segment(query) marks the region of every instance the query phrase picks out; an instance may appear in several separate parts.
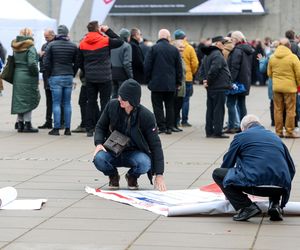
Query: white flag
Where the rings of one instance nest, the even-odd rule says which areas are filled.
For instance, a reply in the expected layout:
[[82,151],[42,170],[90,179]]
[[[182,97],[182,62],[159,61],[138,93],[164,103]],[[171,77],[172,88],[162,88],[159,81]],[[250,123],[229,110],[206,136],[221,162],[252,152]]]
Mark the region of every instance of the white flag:
[[74,21],[78,14],[83,4],[84,0],[62,0],[61,7],[59,22],[59,24],[61,24],[66,25],[70,30],[72,26],[74,22]]
[[94,0],[92,8],[91,15],[90,19],[91,21],[96,20],[101,24],[103,23],[112,7],[115,2],[115,0]]

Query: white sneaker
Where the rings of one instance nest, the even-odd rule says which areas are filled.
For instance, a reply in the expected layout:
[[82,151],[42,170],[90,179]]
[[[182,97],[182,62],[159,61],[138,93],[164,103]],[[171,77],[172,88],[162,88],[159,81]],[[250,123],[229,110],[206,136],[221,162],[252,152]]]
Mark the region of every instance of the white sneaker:
[[294,132],[299,132],[299,127],[295,127],[294,130]]

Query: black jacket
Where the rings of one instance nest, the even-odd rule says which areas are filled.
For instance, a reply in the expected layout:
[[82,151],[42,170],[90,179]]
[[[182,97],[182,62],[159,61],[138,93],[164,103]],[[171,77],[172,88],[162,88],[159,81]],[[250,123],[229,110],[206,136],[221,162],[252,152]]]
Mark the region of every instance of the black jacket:
[[[95,145],[103,144],[109,136],[113,130],[117,130],[122,133],[130,137],[133,143],[137,148],[139,150],[149,155],[152,161],[152,174],[163,174],[164,170],[164,159],[161,142],[157,132],[156,126],[156,122],[153,114],[146,108],[144,106],[140,105],[132,111],[128,116],[124,109],[121,108],[118,99],[112,99],[107,105],[97,123],[95,131],[95,135],[94,139]],[[128,121],[129,119],[130,125],[129,130],[127,127]]]
[[291,50],[293,54],[295,54],[300,60],[300,49],[297,43],[293,40],[289,40],[291,44]]
[[176,92],[176,85],[179,86],[181,85],[182,77],[182,62],[179,52],[177,48],[171,45],[167,39],[160,39],[149,51],[145,60],[144,70],[145,70],[146,83],[151,91],[164,92]]
[[144,84],[145,80],[144,75],[144,67],[143,69],[144,63],[144,58],[143,53],[139,45],[139,42],[133,38],[131,38],[130,43],[130,44],[132,48],[132,61],[133,79],[136,80],[138,83],[143,84]]
[[97,83],[107,82],[112,80],[112,76],[110,54],[111,49],[120,47],[123,43],[123,40],[110,29],[106,30],[106,36],[98,32],[89,32],[80,43],[79,50],[79,68],[83,71],[85,76],[86,82]]
[[44,68],[45,72],[48,76],[71,75],[75,76],[77,72],[78,68],[77,55],[78,57],[78,49],[76,45],[70,41],[65,37],[56,37],[54,41],[53,41],[47,46],[43,60]]
[[246,92],[238,95],[248,95],[250,90],[251,81],[252,63],[254,50],[250,45],[246,44],[237,44],[231,52],[230,52],[227,63],[231,74],[233,84],[234,83],[243,83],[246,89]]
[[210,46],[208,47],[204,47],[200,50],[206,55],[203,60],[204,78],[208,81],[208,85],[207,90],[210,91],[225,91],[231,88],[231,77],[229,69],[224,57],[220,49],[215,46]]

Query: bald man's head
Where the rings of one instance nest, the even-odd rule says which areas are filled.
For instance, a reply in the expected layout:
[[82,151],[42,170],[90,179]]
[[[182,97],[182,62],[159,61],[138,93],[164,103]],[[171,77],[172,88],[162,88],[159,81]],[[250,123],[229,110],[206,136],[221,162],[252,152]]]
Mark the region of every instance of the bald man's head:
[[165,29],[161,29],[158,34],[158,38],[161,39],[166,39],[170,41],[171,37],[171,35],[169,31],[170,30]]
[[291,44],[289,40],[286,38],[281,38],[280,41],[280,45],[287,46],[285,47],[291,48]]

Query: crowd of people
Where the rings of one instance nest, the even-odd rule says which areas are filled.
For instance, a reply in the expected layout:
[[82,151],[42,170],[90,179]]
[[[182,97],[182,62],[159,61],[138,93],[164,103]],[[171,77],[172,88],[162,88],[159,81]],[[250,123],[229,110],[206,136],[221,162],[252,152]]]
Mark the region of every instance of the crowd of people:
[[[19,133],[36,133],[40,129],[51,129],[48,134],[54,136],[60,135],[60,129],[64,128],[64,135],[69,136],[73,133],[83,132],[89,137],[94,137],[95,149],[93,162],[96,168],[109,178],[109,188],[118,190],[120,178],[117,167],[129,167],[126,177],[129,189],[138,189],[138,178],[147,172],[151,182],[154,174],[156,188],[161,191],[167,190],[163,179],[164,168],[164,157],[159,134],[164,133],[168,135],[182,131],[184,127],[191,127],[189,120],[189,105],[193,92],[193,84],[197,81],[203,85],[207,93],[207,103],[205,132],[207,138],[229,138],[228,134],[238,133],[231,144],[220,169],[214,170],[213,177],[233,206],[239,213],[232,218],[237,221],[247,220],[262,211],[243,193],[248,193],[270,197],[269,214],[272,220],[282,220],[282,209],[288,200],[295,168],[287,149],[279,138],[300,138],[294,128],[298,126],[300,71],[300,49],[295,40],[295,33],[290,30],[285,33],[286,37],[276,41],[266,38],[264,42],[256,40],[249,43],[241,31],[230,31],[225,37],[220,35],[201,41],[196,50],[188,41],[184,30],[178,29],[172,35],[168,29],[159,29],[157,42],[149,47],[149,41],[142,38],[141,31],[137,28],[129,29],[123,28],[117,34],[106,25],[99,25],[96,20],[87,24],[87,34],[83,37],[78,46],[70,40],[68,27],[59,24],[56,34],[53,30],[45,30],[44,36],[46,41],[39,53],[35,50],[32,29],[24,28],[12,43],[13,54],[15,63],[11,113],[18,115],[15,127]],[[256,116],[247,115],[246,98],[250,93],[251,85],[263,85],[267,83],[269,91],[271,122],[277,136],[264,128]],[[71,120],[72,112],[71,99],[73,79],[78,72],[82,83],[79,98],[81,122],[77,128],[71,131]],[[45,123],[37,128],[33,127],[31,122],[32,112],[40,103],[39,81],[39,71],[43,77],[46,101]],[[141,84],[146,84],[151,93],[153,113],[141,104]],[[0,45],[0,67],[5,61],[5,53]],[[225,105],[228,111],[228,124],[224,128]],[[114,130],[121,134],[121,138],[113,138]],[[109,139],[113,149],[105,146]],[[262,144],[257,138],[264,138]]]

